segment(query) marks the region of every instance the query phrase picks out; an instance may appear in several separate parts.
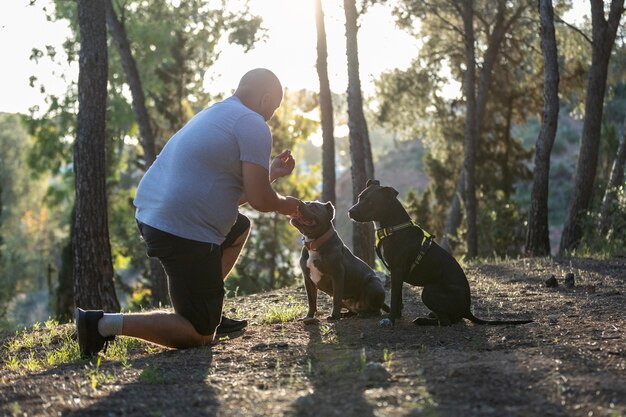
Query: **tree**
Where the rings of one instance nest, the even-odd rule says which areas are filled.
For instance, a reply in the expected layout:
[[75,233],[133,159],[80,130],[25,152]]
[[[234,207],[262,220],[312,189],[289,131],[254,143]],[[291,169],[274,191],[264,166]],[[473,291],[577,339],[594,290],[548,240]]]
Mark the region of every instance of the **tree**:
[[0,112],[0,320],[5,316],[9,303],[17,291],[18,283],[22,283],[22,288],[29,286],[32,276],[28,268],[37,262],[33,259],[28,257],[29,249],[34,249],[28,247],[26,252],[22,252],[24,241],[29,241],[29,236],[24,236],[25,228],[22,219],[25,210],[37,201],[23,201],[25,197],[29,197],[36,193],[29,186],[28,170],[24,166],[29,140],[27,133],[21,125],[19,116]]
[[105,145],[105,130],[108,62],[105,17],[105,0],[78,0],[78,20],[80,31],[81,44],[79,62],[77,134],[74,146],[74,164],[76,197],[75,201],[76,209],[73,244],[74,250],[74,295],[77,306],[89,309],[103,309],[109,311],[119,311],[120,307],[113,284],[113,269],[109,239],[106,188]]
[[626,163],[626,117],[623,124],[623,133],[616,156],[613,163],[610,176],[602,202],[599,221],[599,232],[600,236],[609,236],[609,232],[611,228],[614,214],[618,191],[620,187],[623,187],[624,175],[624,166]]
[[[132,99],[132,107],[139,129],[139,136],[143,151],[144,166],[146,171],[156,159],[156,143],[150,119],[148,113],[144,91],[136,62],[131,52],[131,48],[123,22],[117,16],[111,0],[105,0],[107,26],[115,42],[131,93]],[[149,277],[151,293],[151,305],[156,306],[169,304],[168,288],[165,273],[158,259],[150,257],[149,266]]]
[[550,162],[550,156],[556,135],[559,110],[559,99],[558,95],[559,81],[559,74],[557,48],[554,24],[554,13],[551,0],[539,0],[539,7],[541,30],[541,46],[544,58],[544,108],[541,129],[536,143],[535,164],[532,189],[525,249],[526,254],[532,256],[550,256],[550,247],[548,221],[548,197]]
[[[476,159],[482,146],[485,117],[495,69],[502,55],[502,45],[519,35],[522,40],[525,33],[522,21],[531,3],[527,0],[513,3],[502,0],[498,0],[494,8],[490,3],[474,1],[459,2],[454,0],[437,2],[408,0],[402,0],[394,11],[400,25],[426,41],[422,48],[425,61],[430,61],[430,70],[439,70],[444,60],[451,68],[454,76],[463,82],[465,103],[464,163],[457,176],[456,188],[450,204],[441,245],[451,251],[450,242],[456,235],[462,221],[462,199],[465,203],[467,227],[467,253],[469,257],[476,256],[478,250],[476,222]],[[419,19],[421,28],[415,31],[414,22]],[[502,67],[512,72],[511,63]]]
[[[344,9],[346,20],[346,51],[348,66],[348,88],[347,95],[348,99],[349,131],[349,137],[352,165],[351,169],[353,194],[353,204],[357,201],[358,195],[365,187],[367,179],[374,179],[374,169],[367,125],[363,110],[363,106],[359,72],[358,47],[357,35],[358,27],[357,23],[358,15],[355,0],[344,0]],[[373,230],[372,225],[368,223],[355,223],[353,227],[353,249],[355,254],[371,266],[375,264]]]
[[589,73],[585,103],[585,115],[574,183],[574,190],[568,208],[567,216],[560,242],[559,253],[562,254],[577,247],[582,237],[582,223],[590,206],[596,174],[601,133],[601,126],[604,100],[609,63],[621,17],[624,11],[624,0],[612,0],[607,20],[605,16],[603,0],[591,0],[592,36],[592,61]]
[[335,150],[333,110],[332,98],[329,83],[327,63],[327,44],[324,20],[324,14],[321,0],[315,0],[316,23],[317,33],[317,61],[316,66],[320,84],[319,97],[319,101],[323,142],[322,143],[322,200],[332,202],[334,206],[336,202]]
[[[463,23],[466,67],[464,84],[466,103],[466,118],[464,138],[464,146],[463,181],[463,193],[465,204],[467,227],[467,257],[471,259],[477,256],[478,244],[476,225],[476,192],[475,177],[477,142],[478,126],[477,128],[476,79],[475,75],[476,67],[474,27],[474,0],[465,0],[460,11]],[[503,4],[498,3],[498,16],[502,15]]]

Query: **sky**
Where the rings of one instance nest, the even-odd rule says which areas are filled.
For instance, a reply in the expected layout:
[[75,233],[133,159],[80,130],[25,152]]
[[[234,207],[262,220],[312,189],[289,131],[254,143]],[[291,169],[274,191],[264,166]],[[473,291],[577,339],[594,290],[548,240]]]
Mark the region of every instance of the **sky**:
[[[316,67],[316,32],[313,0],[250,0],[251,12],[263,17],[263,25],[268,31],[266,41],[258,45],[246,55],[240,47],[230,46],[224,41],[221,46],[223,51],[217,63],[207,72],[206,87],[212,91],[231,93],[242,76],[249,68],[266,67],[272,69],[288,89],[319,89]],[[58,65],[45,58],[38,63],[29,60],[32,48],[44,49],[46,45],[56,46],[58,51],[69,31],[65,22],[47,22],[42,9],[50,0],[36,0],[34,6],[30,6],[31,0],[2,0],[0,6],[0,53],[5,63],[0,70],[0,112],[28,112],[29,106],[38,105],[43,106],[44,95],[29,86],[29,78],[34,75],[45,84],[49,93],[62,94],[69,80],[77,79],[77,66]],[[405,69],[418,53],[419,47],[415,39],[397,27],[388,9],[382,6],[374,6],[360,19],[359,42],[359,57],[362,88],[365,95],[374,94],[374,81],[382,72],[395,68]],[[325,21],[328,41],[328,66],[331,90],[342,93],[347,87],[347,68],[345,52],[345,18],[341,0],[324,0]],[[460,93],[460,85],[452,83],[447,88],[447,94],[453,96]],[[236,5],[238,0],[228,2]]]
[[[206,82],[209,89],[229,93],[235,88],[242,75],[250,68],[265,67],[272,69],[279,77],[286,88],[293,89],[307,88],[315,90],[319,87],[316,69],[316,33],[313,0],[250,0],[252,13],[262,16],[268,39],[246,54],[241,47],[227,45],[225,38],[221,44],[222,52],[218,61],[208,72]],[[29,6],[30,0],[3,0],[0,6],[0,56],[8,57],[0,70],[0,112],[27,112],[28,108],[36,104],[43,105],[43,94],[29,86],[29,78],[33,75],[44,81],[50,92],[61,94],[67,82],[60,78],[63,73],[69,79],[77,79],[77,64],[70,68],[54,65],[45,57],[37,64],[29,60],[32,48],[44,49],[46,45],[60,46],[69,32],[66,22],[47,22],[41,8],[47,1],[37,0],[35,6]],[[411,36],[397,28],[389,11],[382,7],[377,6],[370,11],[361,22],[362,26],[358,37],[361,46],[360,63],[363,89],[366,94],[373,92],[373,80],[383,71],[395,67],[406,68],[417,53],[417,43]],[[347,74],[345,50],[343,2],[332,0],[324,1],[329,54],[328,61],[331,89],[336,92],[345,91],[347,86]]]

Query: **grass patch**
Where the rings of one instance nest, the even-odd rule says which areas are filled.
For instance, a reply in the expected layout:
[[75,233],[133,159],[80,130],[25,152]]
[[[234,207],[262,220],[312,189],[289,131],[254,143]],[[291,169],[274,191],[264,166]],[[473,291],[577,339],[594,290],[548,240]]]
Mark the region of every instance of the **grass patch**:
[[128,359],[129,353],[135,350],[146,350],[151,346],[147,343],[131,337],[116,337],[116,339],[111,343],[109,345],[106,352],[106,358],[112,360],[120,361],[124,367],[128,367],[127,363]]
[[44,323],[36,323],[29,329],[17,331],[14,336],[5,342],[2,348],[3,363],[7,369],[16,372],[31,372],[38,371],[46,367],[74,362],[80,359],[78,344],[72,339],[73,325],[60,325],[56,320],[49,320]]
[[293,296],[289,296],[288,300],[284,303],[277,304],[269,306],[264,316],[260,321],[264,324],[284,323],[295,320],[303,316],[306,312],[306,308],[303,303],[294,299]]
[[114,376],[100,368],[101,362],[101,357],[98,357],[95,364],[90,363],[86,367],[86,375],[92,387],[92,389],[96,390],[98,385],[113,380]]
[[161,369],[156,366],[148,364],[141,373],[139,377],[140,380],[148,384],[162,384],[166,382],[166,380]]

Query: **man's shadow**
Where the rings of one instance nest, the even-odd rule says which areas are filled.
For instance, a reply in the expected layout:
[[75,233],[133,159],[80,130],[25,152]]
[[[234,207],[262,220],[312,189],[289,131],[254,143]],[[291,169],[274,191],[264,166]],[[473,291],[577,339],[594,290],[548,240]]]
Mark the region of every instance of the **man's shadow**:
[[[211,346],[181,350],[165,350],[154,353],[148,353],[130,361],[117,361],[103,357],[97,371],[93,362],[87,366],[87,373],[97,374],[98,370],[104,375],[102,385],[108,384],[107,375],[112,375],[112,380],[123,385],[117,391],[109,392],[88,406],[63,414],[69,416],[162,415],[217,415],[221,406],[219,398],[216,391],[209,382],[213,361],[214,353]],[[126,383],[119,378],[127,372],[127,369],[138,370],[137,374],[132,376],[132,381]],[[122,373],[115,374],[121,368],[127,368]]]

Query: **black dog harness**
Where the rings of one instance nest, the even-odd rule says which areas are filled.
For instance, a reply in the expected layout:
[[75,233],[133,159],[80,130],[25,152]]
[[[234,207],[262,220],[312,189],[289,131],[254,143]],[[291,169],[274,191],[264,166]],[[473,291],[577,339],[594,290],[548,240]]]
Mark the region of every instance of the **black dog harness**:
[[408,272],[411,273],[415,267],[419,264],[431,245],[431,244],[435,237],[426,231],[415,221],[411,220],[411,221],[385,228],[380,228],[376,230],[376,251],[377,255],[386,268],[390,269],[388,264],[384,259],[382,255],[380,244],[383,239],[400,230],[410,227],[415,227],[421,230],[423,234],[423,238],[420,247],[420,249]]

